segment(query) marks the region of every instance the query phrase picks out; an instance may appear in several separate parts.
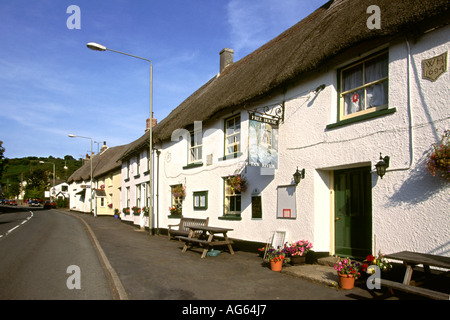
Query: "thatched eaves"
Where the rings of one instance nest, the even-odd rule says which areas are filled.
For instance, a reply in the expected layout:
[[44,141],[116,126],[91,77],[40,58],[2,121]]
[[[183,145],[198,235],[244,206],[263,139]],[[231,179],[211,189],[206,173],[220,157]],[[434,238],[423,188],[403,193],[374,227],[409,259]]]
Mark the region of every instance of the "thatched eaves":
[[[169,139],[174,130],[192,125],[194,121],[207,121],[222,113],[238,110],[248,104],[267,95],[276,90],[282,90],[291,83],[300,79],[312,71],[327,64],[334,58],[346,51],[363,43],[375,43],[406,35],[413,37],[436,25],[445,25],[449,23],[449,2],[445,0],[427,0],[423,1],[411,0],[394,1],[382,0],[336,0],[328,2],[304,19],[252,53],[229,66],[218,76],[211,79],[183,102],[154,128],[154,139],[161,141]],[[381,29],[371,29],[367,28],[367,20],[371,14],[367,12],[367,8],[375,3],[380,9]]]

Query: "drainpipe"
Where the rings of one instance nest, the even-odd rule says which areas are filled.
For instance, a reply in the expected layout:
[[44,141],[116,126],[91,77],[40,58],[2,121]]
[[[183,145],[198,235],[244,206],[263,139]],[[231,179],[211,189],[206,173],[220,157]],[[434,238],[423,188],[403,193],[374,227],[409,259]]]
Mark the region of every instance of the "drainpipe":
[[409,120],[409,142],[410,162],[409,167],[396,169],[388,169],[387,172],[396,171],[405,171],[409,170],[413,167],[414,161],[414,142],[413,119],[413,110],[411,100],[411,60],[412,62],[411,54],[411,50],[409,42],[407,38],[405,39],[408,52],[407,55],[407,104]]
[[[408,53],[407,54],[407,105],[409,121],[409,151],[410,157],[409,166],[407,167],[395,169],[387,169],[386,172],[402,171],[406,171],[410,170],[413,166],[414,162],[414,141],[413,118],[413,110],[411,100],[411,60],[412,62],[411,54],[411,50],[409,42],[406,36],[406,40],[405,38]],[[376,172],[375,170],[371,172]]]

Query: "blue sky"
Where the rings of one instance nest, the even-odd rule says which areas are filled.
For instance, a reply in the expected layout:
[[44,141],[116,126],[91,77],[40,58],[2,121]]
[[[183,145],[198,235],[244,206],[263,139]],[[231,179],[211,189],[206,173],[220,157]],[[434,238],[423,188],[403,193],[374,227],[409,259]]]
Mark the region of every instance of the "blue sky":
[[[98,42],[109,48],[145,58],[153,61],[153,109],[155,118],[161,120],[219,71],[219,52],[224,48],[233,48],[236,62],[293,25],[324,4],[327,0],[160,0],[33,0],[0,0],[0,138],[5,149],[5,157],[47,156],[62,157],[69,154],[78,159],[90,151],[90,143],[87,139],[67,137],[69,133],[92,138],[101,145],[105,140],[110,147],[130,143],[141,136],[145,129],[145,121],[149,116],[149,63],[109,51],[97,52],[87,49],[87,42]],[[71,4],[80,7],[80,29],[69,29],[66,21],[74,16],[66,10]],[[94,143],[94,153],[99,149],[98,144]]]

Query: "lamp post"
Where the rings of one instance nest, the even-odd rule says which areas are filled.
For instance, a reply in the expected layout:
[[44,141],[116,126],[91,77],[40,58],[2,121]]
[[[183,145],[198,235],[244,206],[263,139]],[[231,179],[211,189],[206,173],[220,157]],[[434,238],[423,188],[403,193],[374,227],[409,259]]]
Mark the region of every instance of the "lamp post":
[[[90,164],[90,213],[92,213],[92,197],[93,191],[92,187],[93,177],[93,171],[92,156],[93,142],[92,138],[88,137],[80,136],[72,134],[67,135],[71,138],[75,138],[77,137],[91,140],[91,145]],[[94,211],[94,216],[96,216],[96,214]]]
[[153,69],[151,60],[108,48],[98,43],[91,42],[87,44],[88,48],[95,51],[106,51],[106,50],[135,58],[146,61],[150,63],[150,114],[149,137],[149,164],[150,168],[149,187],[150,200],[149,211],[149,232],[152,236],[153,222],[152,220],[153,216],[153,180],[153,161],[152,152],[153,146],[152,139],[153,113]]
[[[39,161],[40,164],[48,163],[53,165],[53,188],[55,188],[55,163],[51,162],[49,162]],[[51,192],[50,195],[50,199],[52,198],[51,196]]]

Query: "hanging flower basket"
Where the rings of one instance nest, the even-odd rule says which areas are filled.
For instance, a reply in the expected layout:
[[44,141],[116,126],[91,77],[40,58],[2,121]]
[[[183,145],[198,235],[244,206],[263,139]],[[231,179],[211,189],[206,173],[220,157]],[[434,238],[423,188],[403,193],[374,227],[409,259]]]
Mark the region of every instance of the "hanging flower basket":
[[228,176],[227,181],[231,189],[231,191],[236,192],[245,192],[247,188],[247,181],[244,176],[238,174],[234,174],[236,175]]
[[125,215],[129,215],[130,213],[130,208],[128,207],[124,208],[123,207],[122,211]]
[[442,177],[442,178],[450,182],[450,144],[449,142],[450,130],[445,130],[440,143],[436,143],[432,145],[432,149],[427,156],[426,168],[428,172],[434,176]]
[[132,207],[133,214],[135,215],[139,215],[141,212],[141,208],[137,207],[133,206],[135,207]]
[[185,194],[185,190],[184,186],[180,185],[179,185],[172,188],[172,195],[176,198],[184,198],[186,193]]

